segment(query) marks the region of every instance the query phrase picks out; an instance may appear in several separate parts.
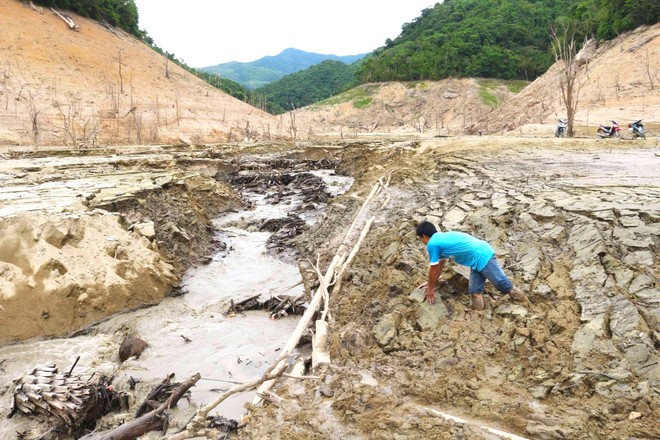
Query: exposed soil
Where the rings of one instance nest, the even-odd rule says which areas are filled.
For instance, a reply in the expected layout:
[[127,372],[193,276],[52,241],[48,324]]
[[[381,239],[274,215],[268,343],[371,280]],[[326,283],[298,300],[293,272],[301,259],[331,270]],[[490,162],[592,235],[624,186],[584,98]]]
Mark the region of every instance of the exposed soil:
[[[63,334],[115,311],[161,300],[187,265],[204,260],[221,245],[212,242],[211,220],[219,211],[239,206],[238,196],[222,182],[234,182],[240,191],[261,194],[285,214],[242,223],[249,229],[275,231],[272,250],[288,259],[328,262],[376,179],[391,174],[391,185],[367,209],[377,219],[348,272],[341,291],[331,296],[331,365],[310,373],[322,376],[322,381],[286,382],[274,391],[286,400],[279,406],[252,407],[237,435],[241,438],[494,438],[485,426],[532,438],[657,438],[660,434],[654,421],[660,416],[660,299],[659,283],[660,212],[657,168],[660,157],[651,140],[604,143],[591,140],[539,139],[475,136],[448,139],[388,140],[320,145],[257,145],[127,153],[121,157],[52,158],[5,161],[1,172],[6,185],[0,211],[19,213],[3,219],[3,227],[21,227],[19,251],[3,256],[3,267],[14,274],[3,293],[23,279],[42,282],[33,291],[49,292],[47,301],[25,292],[3,299],[3,328],[23,331],[8,338]],[[434,306],[418,303],[410,293],[426,279],[427,257],[414,232],[415,223],[425,218],[444,228],[466,231],[490,241],[510,278],[529,294],[534,304],[527,306],[492,297],[492,287],[487,287],[490,308],[482,314],[470,312],[465,280],[458,265],[447,269]],[[76,286],[83,273],[115,273],[122,267],[126,285],[85,286],[87,295],[67,296],[61,286],[77,273]],[[319,182],[315,169],[329,165],[357,180],[349,192],[333,199]],[[310,215],[325,202],[329,204],[312,228],[295,219]],[[45,273],[37,262],[58,251],[60,265],[50,263]],[[447,421],[439,412],[461,417],[474,424]],[[291,197],[306,201],[301,208],[288,208]],[[100,186],[92,175],[111,168]],[[22,200],[13,195],[27,191],[36,197]],[[180,417],[169,427],[173,433],[183,422]],[[35,315],[29,320],[13,318],[21,313]],[[60,227],[66,216],[79,218]],[[30,334],[21,326],[35,322]],[[46,323],[48,332],[35,332]],[[116,215],[97,206],[120,211]]]
[[[424,142],[415,150],[404,144],[391,144],[386,148],[346,147],[341,166],[353,170],[359,179],[351,192],[331,202],[323,222],[297,239],[301,254],[312,256],[321,248],[327,260],[374,180],[394,169],[387,207],[372,212],[378,219],[354,262],[341,293],[332,298],[332,366],[322,372],[322,383],[287,385],[274,391],[287,400],[280,408],[271,405],[253,410],[240,438],[370,438],[374,439],[463,438],[494,438],[483,429],[446,421],[428,409],[434,409],[529,438],[657,438],[660,409],[659,323],[660,219],[656,149],[632,149],[643,144],[619,142],[615,151],[605,151],[594,141],[513,140],[478,137]],[[449,269],[438,292],[443,301],[436,306],[421,305],[408,296],[426,278],[427,257],[414,232],[415,223],[426,218],[445,228],[467,231],[492,242],[507,273],[535,302],[529,307],[499,299],[483,314],[470,313],[465,278]],[[429,326],[428,315],[436,317]]]
[[76,32],[69,30],[63,21],[47,8],[31,8],[16,0],[0,0],[0,145],[24,146],[67,145],[76,148],[90,148],[99,145],[120,145],[164,143],[185,144],[279,138],[284,132],[282,121],[224,93],[177,66],[133,37],[119,29],[106,28],[101,23],[69,13],[80,29]]

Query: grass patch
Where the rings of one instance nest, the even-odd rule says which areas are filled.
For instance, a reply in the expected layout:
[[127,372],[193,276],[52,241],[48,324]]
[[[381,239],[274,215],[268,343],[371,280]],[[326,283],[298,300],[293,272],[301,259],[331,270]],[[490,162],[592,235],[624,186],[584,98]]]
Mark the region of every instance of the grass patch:
[[427,89],[429,86],[427,82],[425,81],[409,81],[404,83],[406,88],[411,89],[418,88],[423,89]]
[[353,101],[353,107],[359,109],[361,109],[369,106],[373,102],[373,98],[371,97],[368,97],[364,98]]
[[496,85],[497,84],[491,85],[489,81],[488,84],[485,80],[480,86],[479,97],[486,106],[493,107],[498,107],[499,101],[493,90]]
[[513,80],[508,82],[507,86],[510,91],[517,94],[518,93],[524,89],[530,83],[529,81],[521,80]]
[[377,86],[359,86],[354,88],[340,94],[336,95],[314,104],[314,106],[333,105],[340,104],[345,102],[354,101],[362,101],[368,98],[371,100],[371,96],[373,91],[377,89]]

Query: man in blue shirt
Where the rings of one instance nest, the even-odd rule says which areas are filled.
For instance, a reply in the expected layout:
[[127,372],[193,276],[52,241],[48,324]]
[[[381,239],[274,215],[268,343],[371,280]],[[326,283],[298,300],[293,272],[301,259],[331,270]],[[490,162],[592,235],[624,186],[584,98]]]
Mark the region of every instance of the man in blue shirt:
[[519,289],[515,287],[503,272],[496,258],[493,248],[486,242],[463,232],[450,231],[446,232],[438,232],[435,226],[427,221],[423,221],[416,227],[416,234],[426,246],[429,254],[430,267],[426,289],[426,299],[428,303],[433,304],[435,300],[435,286],[447,259],[451,258],[457,263],[471,268],[468,291],[472,299],[472,309],[479,310],[484,310],[483,289],[487,278],[501,293],[511,295],[512,299],[529,303],[527,296]]

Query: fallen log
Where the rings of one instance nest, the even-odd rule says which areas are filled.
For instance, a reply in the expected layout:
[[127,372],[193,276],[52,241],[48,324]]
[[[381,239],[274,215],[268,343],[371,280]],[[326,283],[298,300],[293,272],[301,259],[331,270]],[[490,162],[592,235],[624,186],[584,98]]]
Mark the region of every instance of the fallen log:
[[161,415],[167,410],[176,406],[181,397],[193,386],[194,386],[201,377],[199,373],[192,376],[182,383],[177,389],[173,391],[169,398],[157,408],[146,414],[127,423],[121,425],[114,429],[108,431],[91,433],[81,438],[80,440],[132,440],[145,434],[150,431],[160,430],[164,427],[166,422]]
[[64,21],[71,30],[78,31],[79,29],[75,22],[68,16],[66,16],[60,13],[51,7],[51,11]]

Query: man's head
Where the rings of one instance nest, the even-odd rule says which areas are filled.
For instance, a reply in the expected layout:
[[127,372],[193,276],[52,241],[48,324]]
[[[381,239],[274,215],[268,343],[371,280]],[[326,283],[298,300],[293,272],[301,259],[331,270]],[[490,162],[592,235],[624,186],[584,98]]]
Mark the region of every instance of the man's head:
[[416,230],[416,235],[421,239],[424,244],[427,244],[429,240],[437,231],[436,227],[431,223],[427,221],[422,221],[417,225]]

